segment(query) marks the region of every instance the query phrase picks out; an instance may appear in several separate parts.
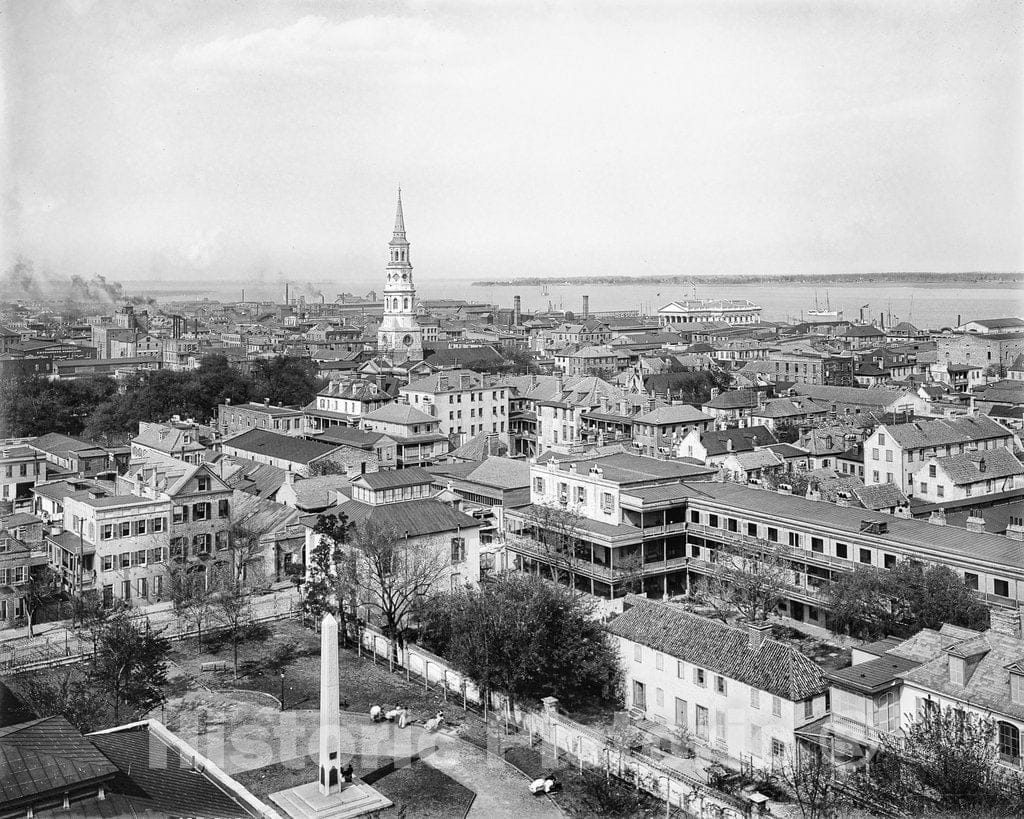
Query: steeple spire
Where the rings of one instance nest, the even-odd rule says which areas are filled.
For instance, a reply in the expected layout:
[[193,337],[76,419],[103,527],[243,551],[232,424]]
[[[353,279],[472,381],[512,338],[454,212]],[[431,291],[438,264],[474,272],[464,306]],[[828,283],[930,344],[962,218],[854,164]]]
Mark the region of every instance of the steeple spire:
[[401,196],[401,189],[399,185],[398,192],[398,196],[396,213],[394,231],[395,235],[404,237],[405,233],[404,217]]

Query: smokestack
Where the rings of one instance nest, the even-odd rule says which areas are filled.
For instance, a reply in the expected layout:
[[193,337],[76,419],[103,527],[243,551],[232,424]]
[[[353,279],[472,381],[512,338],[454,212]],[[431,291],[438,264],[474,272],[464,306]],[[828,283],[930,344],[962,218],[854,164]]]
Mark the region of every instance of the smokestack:
[[289,285],[286,281],[285,286],[285,305],[289,305]]
[[514,296],[513,317],[513,325],[516,326],[520,325],[521,321],[521,297],[517,295]]
[[241,302],[244,303],[245,301],[245,291],[243,287],[241,290]]
[[961,326],[961,314],[957,314],[957,322],[956,326],[958,327]]
[[582,317],[587,318],[589,314],[589,295],[583,295],[582,300]]

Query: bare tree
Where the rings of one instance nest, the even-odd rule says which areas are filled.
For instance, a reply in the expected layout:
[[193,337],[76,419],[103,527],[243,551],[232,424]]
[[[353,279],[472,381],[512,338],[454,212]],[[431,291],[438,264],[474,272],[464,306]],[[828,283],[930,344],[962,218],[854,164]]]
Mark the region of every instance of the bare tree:
[[540,561],[544,563],[554,581],[575,589],[576,550],[580,542],[579,532],[580,512],[567,504],[533,504],[526,515],[526,529],[521,536],[529,538],[534,546],[541,554]]
[[202,567],[180,560],[173,560],[168,563],[166,575],[167,579],[166,586],[176,614],[195,624],[197,631],[198,645],[202,647],[202,627],[209,617],[213,601],[212,594],[215,589],[211,587],[207,573]]
[[417,541],[410,543],[405,535],[392,526],[368,519],[351,528],[348,544],[354,556],[355,572],[362,602],[379,615],[385,631],[396,647],[402,640],[402,631],[409,615],[420,600],[435,589],[451,559],[441,543]]
[[803,819],[833,819],[838,816],[841,804],[845,801],[838,776],[838,770],[828,754],[820,749],[812,750],[803,748],[787,756],[775,772],[792,797]]
[[231,588],[238,592],[250,590],[264,585],[267,579],[266,552],[262,539],[265,533],[247,521],[232,518],[227,539],[218,560],[217,585],[222,588]]
[[779,603],[784,599],[784,591],[791,583],[791,572],[788,563],[773,545],[761,540],[756,547],[735,546],[732,551],[720,550],[712,573],[696,586],[695,595],[703,604],[711,607],[716,617],[726,621],[734,612],[751,621],[765,621],[776,611]]
[[52,569],[45,567],[40,573],[31,573],[28,580],[16,588],[22,599],[22,604],[27,624],[27,633],[29,637],[34,636],[34,626],[37,618],[37,614],[56,601],[59,597],[59,579],[57,575]]

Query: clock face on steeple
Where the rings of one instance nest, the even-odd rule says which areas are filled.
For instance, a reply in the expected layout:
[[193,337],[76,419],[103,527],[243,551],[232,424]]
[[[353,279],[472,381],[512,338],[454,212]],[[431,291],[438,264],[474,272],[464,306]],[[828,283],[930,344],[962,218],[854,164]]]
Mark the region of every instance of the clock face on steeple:
[[408,334],[404,336],[403,341],[404,346],[411,346],[413,343],[413,339],[411,335]]

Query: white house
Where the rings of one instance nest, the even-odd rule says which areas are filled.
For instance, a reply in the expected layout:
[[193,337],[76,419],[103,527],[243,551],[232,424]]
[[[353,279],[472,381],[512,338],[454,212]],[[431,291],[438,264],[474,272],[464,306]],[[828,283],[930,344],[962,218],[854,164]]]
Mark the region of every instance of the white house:
[[916,497],[934,503],[946,502],[1010,491],[1024,485],[1024,465],[1009,449],[1001,448],[992,450],[974,451],[943,457],[931,457],[914,473],[913,482]]
[[693,614],[673,605],[630,595],[625,612],[610,623],[609,630],[618,638],[621,663],[625,673],[627,706],[643,712],[648,720],[687,731],[695,744],[734,760],[750,758],[758,768],[782,763],[794,750],[796,728],[825,715],[827,683],[818,665],[797,650],[770,637],[769,624],[749,624],[745,630]]
[[1013,447],[1014,432],[985,416],[969,416],[952,419],[939,419],[898,424],[880,425],[864,443],[864,484],[894,483],[907,495],[913,494],[915,472],[931,457],[941,457],[969,452]]

